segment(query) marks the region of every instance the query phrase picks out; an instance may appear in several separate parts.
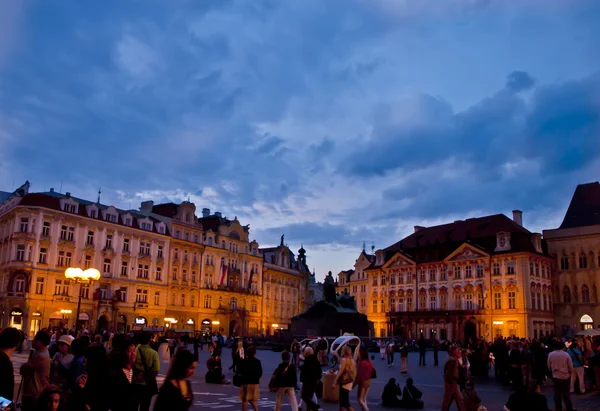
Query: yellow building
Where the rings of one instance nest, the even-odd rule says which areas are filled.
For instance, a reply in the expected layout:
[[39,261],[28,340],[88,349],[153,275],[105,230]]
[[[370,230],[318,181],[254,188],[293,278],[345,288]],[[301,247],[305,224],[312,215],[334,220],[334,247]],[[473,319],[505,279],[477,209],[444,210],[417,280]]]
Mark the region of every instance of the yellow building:
[[[163,322],[167,292],[166,274],[168,270],[169,236],[167,225],[154,217],[131,210],[122,210],[56,192],[51,188],[49,192],[29,194],[29,182],[0,203],[0,270],[2,326],[15,326],[32,336],[42,327],[63,325],[74,328],[79,294],[81,295],[80,324],[89,329],[115,329],[125,332],[144,317],[145,325],[161,326]],[[64,272],[69,266],[98,269],[101,273],[101,279],[92,286],[82,286],[65,280]]]
[[600,306],[598,302],[598,285],[600,281],[600,183],[596,182],[577,186],[560,228],[544,231],[544,238],[548,244],[548,250],[554,261],[553,281],[554,289],[554,307],[557,335],[573,336],[574,334],[587,328],[595,328],[600,327]]
[[368,254],[363,250],[355,262],[354,269],[342,271],[338,274],[338,279],[336,291],[339,294],[346,292],[355,298],[356,307],[359,312],[368,316],[369,301],[367,273],[364,271],[375,261],[375,256]]
[[283,242],[283,235],[279,247],[260,249],[264,259],[264,288],[263,311],[263,320],[266,335],[270,335],[278,329],[288,330],[291,324],[291,318],[306,310],[308,306],[308,296],[310,285],[310,272],[306,264],[305,249],[300,247],[297,261],[293,253]]
[[388,248],[376,251],[375,261],[365,270],[368,278],[368,319],[373,322],[377,337],[400,335],[410,338],[437,338],[441,340],[464,340],[480,336],[489,340],[497,336],[537,337],[554,331],[550,274],[553,261],[545,251],[540,234],[531,233],[522,226],[522,212],[515,210],[512,220],[501,214],[469,219],[432,227],[415,227],[414,233]]

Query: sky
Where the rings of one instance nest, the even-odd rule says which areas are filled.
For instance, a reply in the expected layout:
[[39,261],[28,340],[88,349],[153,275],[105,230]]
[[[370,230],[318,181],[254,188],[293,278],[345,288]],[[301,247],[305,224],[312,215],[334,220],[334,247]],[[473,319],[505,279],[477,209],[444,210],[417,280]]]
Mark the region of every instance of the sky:
[[243,0],[105,0],[3,1],[0,17],[0,190],[10,191],[29,179],[33,191],[58,190],[92,200],[102,186],[102,202],[126,209],[138,208],[141,201],[193,201],[199,210],[206,207],[250,225],[252,236],[263,246],[278,245],[281,234],[294,251],[303,244],[318,277],[352,267],[363,246],[381,249],[412,233],[414,225],[429,226],[471,217],[522,210],[525,227],[536,232],[559,226],[576,185],[600,179],[600,2],[544,0]]

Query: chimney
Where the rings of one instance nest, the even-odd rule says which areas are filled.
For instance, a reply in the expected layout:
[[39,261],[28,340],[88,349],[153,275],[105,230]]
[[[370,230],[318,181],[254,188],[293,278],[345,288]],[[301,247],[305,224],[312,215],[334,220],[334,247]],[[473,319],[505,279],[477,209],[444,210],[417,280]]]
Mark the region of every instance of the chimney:
[[54,188],[50,188],[50,192],[53,193],[54,192]]
[[514,210],[512,211],[513,215],[513,221],[519,225],[519,226],[523,226],[522,211],[520,210]]
[[71,193],[69,192],[67,192],[65,193],[67,197],[71,197]]
[[210,216],[210,209],[206,208],[203,208],[202,211],[202,217],[205,218]]
[[415,233],[425,228],[424,226],[420,226],[416,225],[415,227],[414,225],[414,231]]
[[152,212],[154,202],[151,200],[147,200],[149,201],[143,201],[141,204],[140,211],[144,212],[148,212],[148,213]]
[[215,212],[214,214],[215,216],[220,218],[222,217],[222,213],[220,212]]

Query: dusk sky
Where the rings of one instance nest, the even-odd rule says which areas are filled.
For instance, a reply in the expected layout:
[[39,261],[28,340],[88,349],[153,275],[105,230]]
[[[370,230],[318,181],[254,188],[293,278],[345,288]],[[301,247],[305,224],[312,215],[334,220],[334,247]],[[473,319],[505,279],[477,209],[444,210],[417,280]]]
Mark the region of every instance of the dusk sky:
[[524,225],[532,231],[558,227],[577,184],[600,179],[600,1],[510,0],[292,0],[202,1],[198,0],[36,1],[5,0],[0,5],[0,190],[11,191],[28,179],[34,192],[61,188],[80,198],[95,199],[101,186],[103,203],[136,210],[144,199],[158,202],[192,200],[200,210],[205,206],[251,226],[251,234],[262,246],[277,245],[282,234],[295,252],[302,242],[319,277],[352,267],[364,243],[382,249],[412,232],[414,225],[428,226],[470,217],[523,210]]

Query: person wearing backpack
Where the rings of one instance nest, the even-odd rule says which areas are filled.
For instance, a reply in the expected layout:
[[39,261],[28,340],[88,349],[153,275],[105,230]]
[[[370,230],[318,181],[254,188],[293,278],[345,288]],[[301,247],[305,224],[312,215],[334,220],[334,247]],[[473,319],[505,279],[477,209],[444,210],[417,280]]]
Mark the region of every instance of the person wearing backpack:
[[577,348],[575,340],[571,340],[567,352],[571,358],[573,365],[571,372],[570,383],[570,393],[573,394],[574,392],[576,380],[579,380],[579,389],[581,394],[585,393],[584,374],[584,364],[585,362],[581,351]]
[[338,384],[340,385],[339,392],[339,411],[343,410],[354,411],[350,403],[349,394],[353,387],[357,372],[356,366],[352,357],[352,350],[347,344],[343,350],[343,357],[333,385],[334,390]]
[[140,339],[140,344],[136,349],[136,359],[134,366],[139,376],[136,382],[139,386],[139,393],[140,407],[139,411],[148,411],[151,403],[152,397],[158,393],[158,386],[156,378],[160,370],[160,360],[157,352],[150,347],[151,338],[149,334],[143,333]]
[[275,411],[280,411],[284,394],[286,396],[290,405],[292,411],[298,411],[298,406],[295,393],[295,389],[297,382],[296,368],[290,361],[290,353],[285,351],[281,355],[282,361],[277,368],[275,372],[275,383],[277,390],[277,395]]

